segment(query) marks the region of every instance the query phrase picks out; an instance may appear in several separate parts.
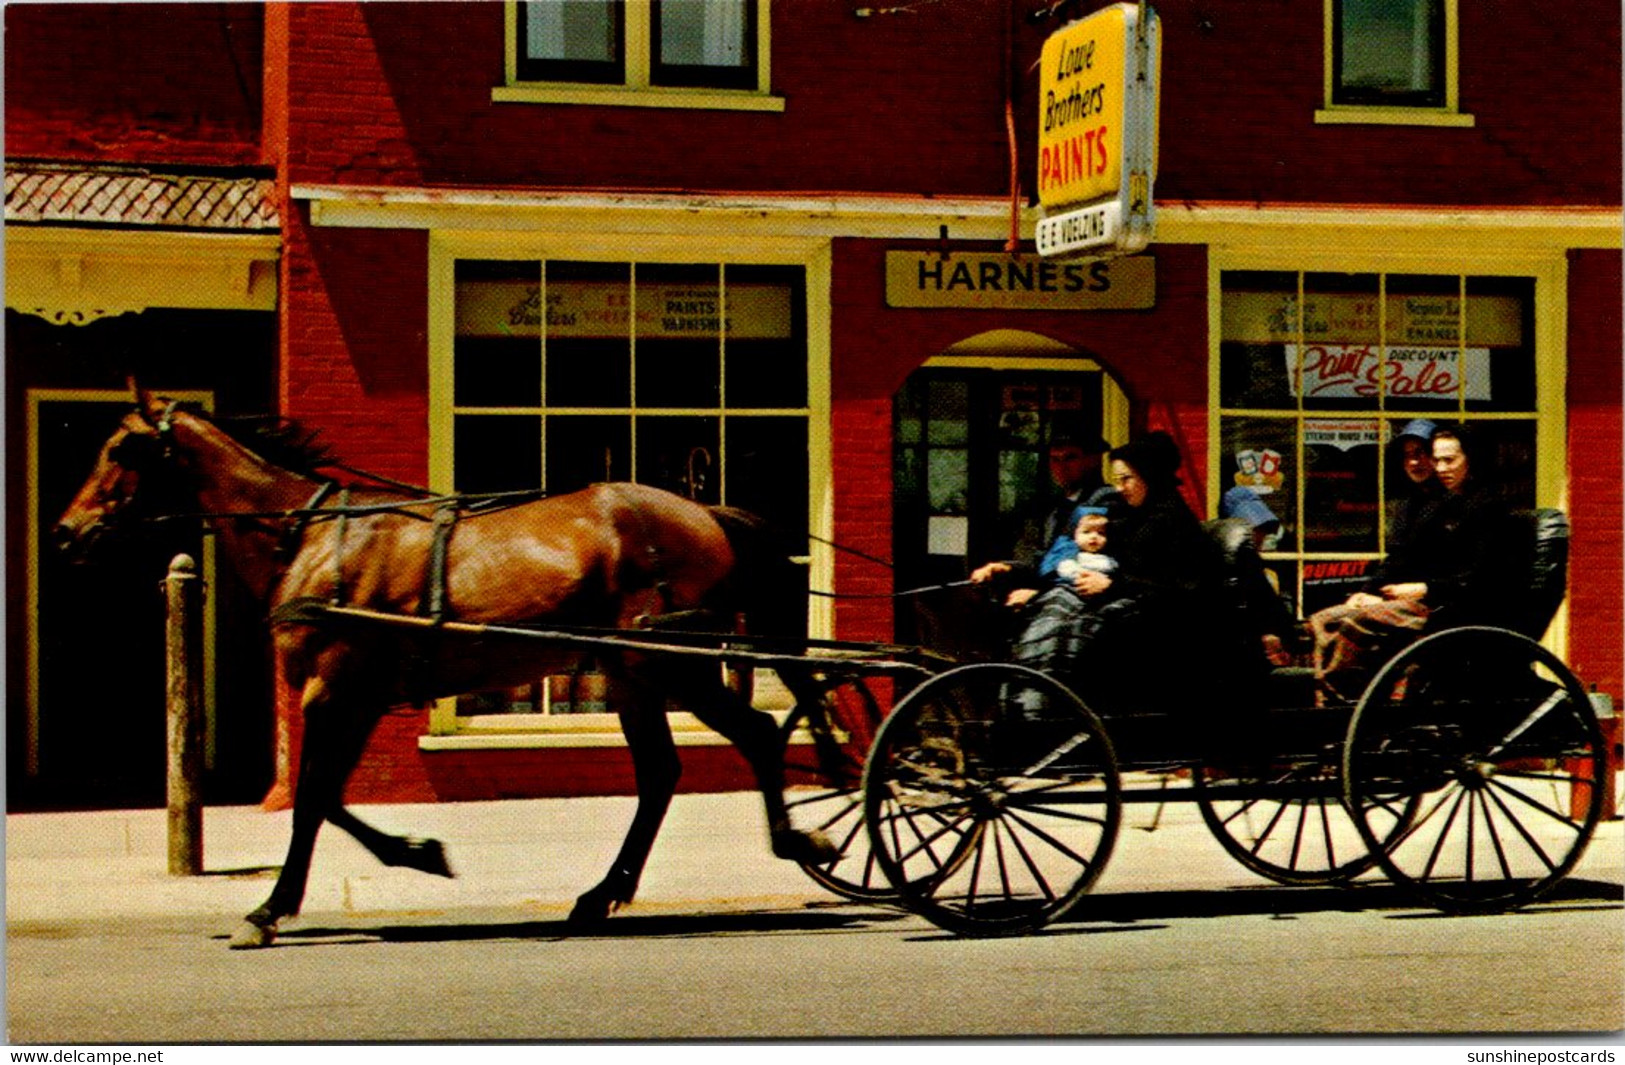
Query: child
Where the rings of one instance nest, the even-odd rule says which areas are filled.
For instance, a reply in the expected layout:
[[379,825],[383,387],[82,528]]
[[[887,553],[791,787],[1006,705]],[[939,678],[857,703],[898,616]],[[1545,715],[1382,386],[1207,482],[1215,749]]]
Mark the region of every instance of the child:
[[1115,559],[1104,553],[1107,541],[1107,511],[1103,506],[1079,506],[1074,512],[1071,535],[1059,536],[1039,564],[1039,578],[1050,580],[1057,584],[1071,585],[1080,572],[1091,571],[1111,576],[1118,568]]

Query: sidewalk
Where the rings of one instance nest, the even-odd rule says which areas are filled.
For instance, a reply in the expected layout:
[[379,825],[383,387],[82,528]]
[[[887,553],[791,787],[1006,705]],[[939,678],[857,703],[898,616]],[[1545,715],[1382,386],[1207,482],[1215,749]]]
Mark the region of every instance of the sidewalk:
[[[636,805],[630,796],[353,807],[362,819],[386,831],[441,839],[456,880],[382,866],[349,837],[325,825],[318,842],[305,903],[305,913],[414,914],[472,908],[524,907],[546,917],[567,915],[575,897],[598,881],[615,855]],[[43,922],[115,917],[240,916],[265,900],[286,850],[292,814],[249,807],[210,807],[204,814],[204,876],[168,876],[165,810],[9,815],[6,820],[6,921]],[[760,800],[755,793],[677,795],[656,842],[634,907],[645,912],[787,906],[834,900],[793,864],[771,857]],[[1268,883],[1236,864],[1211,837],[1193,803],[1126,807],[1120,837],[1096,892],[1264,886]],[[1619,820],[1601,822],[1575,877],[1625,881],[1625,833]]]

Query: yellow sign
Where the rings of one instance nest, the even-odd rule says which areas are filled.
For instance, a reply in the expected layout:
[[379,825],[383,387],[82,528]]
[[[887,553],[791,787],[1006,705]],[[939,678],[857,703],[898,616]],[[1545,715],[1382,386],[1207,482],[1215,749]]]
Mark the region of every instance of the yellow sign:
[[[1524,343],[1521,305],[1514,297],[1494,295],[1472,296],[1467,303],[1465,342],[1460,336],[1461,304],[1456,296],[1388,295],[1385,317],[1389,345],[1447,345],[1464,342],[1469,347],[1514,347]],[[1269,292],[1226,292],[1221,315],[1223,340],[1259,343],[1296,341],[1300,327],[1297,296],[1293,293]],[[1302,313],[1302,336],[1313,343],[1372,344],[1378,339],[1379,303],[1376,294],[1307,294]]]
[[1121,184],[1124,101],[1123,89],[1128,60],[1125,12],[1116,5],[1052,34],[1044,45],[1040,62],[1039,199],[1046,206],[1088,202],[1116,194]]
[[1081,310],[1146,309],[1155,305],[1155,261],[1149,256],[1107,260],[1064,262],[996,254],[954,254],[945,258],[933,251],[889,251],[886,255],[886,302],[889,307]]

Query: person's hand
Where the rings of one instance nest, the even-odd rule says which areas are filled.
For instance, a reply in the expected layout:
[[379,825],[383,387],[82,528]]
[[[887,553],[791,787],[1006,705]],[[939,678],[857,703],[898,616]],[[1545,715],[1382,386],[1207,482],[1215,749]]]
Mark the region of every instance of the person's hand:
[[1383,586],[1381,591],[1386,599],[1423,600],[1427,593],[1427,585],[1422,582],[1407,582]]
[[1080,572],[1074,580],[1073,587],[1081,595],[1086,597],[1101,594],[1110,588],[1112,583],[1111,578],[1101,573],[1091,570],[1085,570]]
[[986,583],[997,575],[1011,572],[1012,566],[1006,562],[989,562],[971,572],[970,579],[973,583]]
[[1038,593],[1037,589],[1027,588],[1019,588],[1010,592],[1005,601],[1006,607],[1016,608],[1024,605],[1035,597]]
[[1354,593],[1347,598],[1347,605],[1354,608],[1367,608],[1382,602],[1384,597],[1363,591]]

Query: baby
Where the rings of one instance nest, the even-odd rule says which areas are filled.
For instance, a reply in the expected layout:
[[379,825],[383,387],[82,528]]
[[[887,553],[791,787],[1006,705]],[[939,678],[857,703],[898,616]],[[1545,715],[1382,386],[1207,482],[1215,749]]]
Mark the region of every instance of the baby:
[[1039,564],[1039,578],[1070,586],[1081,572],[1091,571],[1110,576],[1118,569],[1115,559],[1104,553],[1107,541],[1107,513],[1105,507],[1081,506],[1074,512],[1074,527],[1071,535],[1058,537]]

